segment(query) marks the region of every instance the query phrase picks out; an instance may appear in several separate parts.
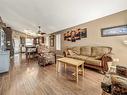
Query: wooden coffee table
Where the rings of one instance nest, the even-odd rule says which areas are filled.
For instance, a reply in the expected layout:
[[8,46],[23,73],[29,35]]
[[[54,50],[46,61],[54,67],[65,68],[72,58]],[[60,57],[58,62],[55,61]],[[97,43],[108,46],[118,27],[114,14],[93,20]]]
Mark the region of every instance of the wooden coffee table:
[[75,72],[76,76],[76,81],[78,82],[79,66],[82,66],[82,74],[84,77],[84,61],[79,60],[71,58],[69,58],[63,57],[65,58],[61,58],[57,59],[56,66],[56,71],[58,74],[60,67],[60,63],[63,63],[64,64],[64,68],[66,71],[66,65],[71,65],[75,67],[76,71],[75,70],[76,74]]

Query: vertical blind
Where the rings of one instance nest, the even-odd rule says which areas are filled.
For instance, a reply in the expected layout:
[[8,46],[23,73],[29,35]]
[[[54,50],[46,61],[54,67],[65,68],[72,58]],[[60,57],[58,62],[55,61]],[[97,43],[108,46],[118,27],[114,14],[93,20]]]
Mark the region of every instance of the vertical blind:
[[48,36],[47,34],[46,39],[45,45],[48,47],[49,47],[49,34]]
[[56,37],[56,50],[61,50],[61,34],[57,34]]

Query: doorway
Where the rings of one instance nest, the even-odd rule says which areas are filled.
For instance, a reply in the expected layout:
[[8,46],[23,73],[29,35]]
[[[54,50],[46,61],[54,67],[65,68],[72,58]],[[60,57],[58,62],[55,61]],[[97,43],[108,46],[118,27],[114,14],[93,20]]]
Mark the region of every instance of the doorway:
[[14,51],[15,55],[16,53],[20,53],[20,39],[18,38],[14,38]]

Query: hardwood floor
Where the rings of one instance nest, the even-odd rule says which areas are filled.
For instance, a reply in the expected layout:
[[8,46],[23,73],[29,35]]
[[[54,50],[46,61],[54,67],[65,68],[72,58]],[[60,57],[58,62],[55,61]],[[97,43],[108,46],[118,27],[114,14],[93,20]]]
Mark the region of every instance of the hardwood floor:
[[104,76],[94,71],[87,69],[85,69],[85,74],[83,79],[82,76],[79,76],[79,81],[77,84],[73,77],[72,74],[73,68],[69,67],[67,67],[67,69],[66,74],[61,68],[61,73],[57,74],[56,75],[55,65],[49,65],[45,67],[42,67],[38,66],[37,61],[30,61],[29,63],[25,60],[25,56],[22,56],[17,54],[11,64],[12,64],[11,68],[9,73],[0,74],[0,95],[101,95],[101,89],[100,84],[102,80],[103,77]]

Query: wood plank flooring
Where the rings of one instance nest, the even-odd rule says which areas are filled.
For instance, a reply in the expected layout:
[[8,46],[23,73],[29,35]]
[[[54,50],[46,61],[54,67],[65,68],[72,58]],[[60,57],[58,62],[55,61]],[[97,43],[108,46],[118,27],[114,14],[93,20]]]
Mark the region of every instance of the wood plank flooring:
[[56,75],[55,65],[49,65],[45,67],[42,67],[38,66],[37,61],[32,60],[28,63],[25,59],[25,56],[20,56],[22,55],[17,54],[11,64],[12,64],[11,68],[9,73],[0,74],[0,95],[101,95],[101,89],[100,84],[102,80],[103,77],[104,76],[94,71],[87,69],[85,69],[85,74],[83,79],[82,76],[79,76],[79,81],[77,84],[73,77],[72,75],[73,71],[73,68],[71,67],[67,67],[67,69],[66,74],[61,68],[61,73],[57,74]]

